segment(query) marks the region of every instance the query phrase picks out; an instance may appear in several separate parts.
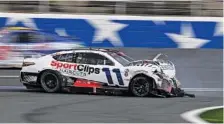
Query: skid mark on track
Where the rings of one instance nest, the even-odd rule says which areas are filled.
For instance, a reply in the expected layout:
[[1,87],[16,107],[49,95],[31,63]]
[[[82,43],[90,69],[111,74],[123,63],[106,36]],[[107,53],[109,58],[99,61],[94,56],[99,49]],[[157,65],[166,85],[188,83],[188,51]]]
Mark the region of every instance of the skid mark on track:
[[[99,102],[105,100],[113,99],[113,97],[109,97],[107,98],[95,99],[89,100],[91,99],[75,102],[75,101],[67,103],[58,104],[56,105],[46,106],[39,108],[34,109],[31,111],[27,113],[23,114],[22,113],[22,118],[28,123],[42,123],[42,120],[39,119],[41,114],[41,116],[49,114],[51,110],[57,109],[57,108],[73,105],[82,104],[89,103],[87,104],[92,103]],[[38,119],[35,118],[38,117]],[[45,121],[44,121],[45,123],[47,122]]]

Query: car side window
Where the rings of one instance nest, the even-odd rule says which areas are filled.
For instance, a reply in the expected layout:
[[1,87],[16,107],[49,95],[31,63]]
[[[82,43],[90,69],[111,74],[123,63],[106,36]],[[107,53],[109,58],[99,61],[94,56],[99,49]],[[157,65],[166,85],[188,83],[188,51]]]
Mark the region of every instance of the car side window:
[[27,32],[20,32],[19,34],[18,32],[18,37],[17,42],[20,43],[28,43],[30,39],[29,37],[29,33]]
[[77,53],[76,59],[76,63],[88,64],[95,65],[108,65],[113,66],[114,64],[112,61],[105,57],[99,54],[93,53]]
[[46,35],[45,33],[45,42],[54,42],[55,41],[52,35]]
[[74,62],[75,54],[73,53],[65,53],[67,54],[62,54],[54,55],[53,58],[58,61],[65,62]]
[[28,33],[29,41],[32,43],[40,43],[44,42],[45,38],[43,34],[36,32],[30,32]]
[[30,40],[29,33],[27,32],[13,32],[15,33],[10,33],[10,35],[8,37],[10,43],[28,43]]
[[5,42],[14,43],[18,43],[19,41],[18,33],[9,33],[11,34],[7,34],[9,35],[5,37]]

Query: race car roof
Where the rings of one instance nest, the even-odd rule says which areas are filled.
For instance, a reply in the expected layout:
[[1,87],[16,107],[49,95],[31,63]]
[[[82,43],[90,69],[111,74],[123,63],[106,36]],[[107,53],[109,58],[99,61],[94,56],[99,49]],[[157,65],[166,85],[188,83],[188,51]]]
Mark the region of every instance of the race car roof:
[[25,32],[23,31],[27,32],[28,31],[29,32],[34,31],[38,31],[31,28],[25,27],[18,27],[12,26],[14,27],[8,26],[10,27],[4,27],[0,29],[0,37],[4,37],[3,36],[8,34],[12,32],[21,32],[19,31]]
[[93,48],[89,47],[91,48],[81,48],[73,49],[74,51],[83,50],[95,51],[108,52],[120,52],[120,51],[113,49],[97,48]]
[[34,29],[26,27],[6,27],[3,29],[12,30],[34,30]]
[[88,51],[93,51],[106,52],[116,52],[116,53],[121,51],[111,49],[107,49],[97,48],[78,48],[76,49],[64,51],[61,51],[54,53],[51,54],[54,55],[62,54],[75,52]]
[[37,30],[27,27],[18,27],[14,26],[10,26],[8,27],[4,27],[0,29],[0,32],[5,32],[18,31],[25,31],[23,30],[28,31],[35,31]]

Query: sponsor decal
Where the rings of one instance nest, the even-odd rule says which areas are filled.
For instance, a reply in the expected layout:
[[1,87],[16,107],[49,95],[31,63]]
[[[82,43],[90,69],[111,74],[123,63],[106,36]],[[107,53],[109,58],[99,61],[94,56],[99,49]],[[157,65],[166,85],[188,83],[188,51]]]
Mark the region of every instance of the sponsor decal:
[[102,87],[100,83],[99,82],[86,80],[81,79],[77,79],[74,83],[73,86],[78,87],[83,87],[96,88],[101,88]]
[[128,77],[129,73],[129,69],[127,69],[123,72],[125,72],[124,75],[126,77]]
[[71,75],[83,77],[87,75],[85,72],[82,72],[73,70],[63,69],[61,68],[59,71],[66,74]]
[[117,80],[119,84],[120,85],[124,85],[123,79],[121,73],[120,69],[119,68],[115,68],[111,70],[108,68],[102,68],[102,70],[105,74],[108,82],[109,84],[113,84],[117,82],[113,80],[111,74],[111,73],[115,73],[117,78]]
[[[93,73],[98,74],[100,73],[100,69],[98,68],[92,67],[88,65],[77,64],[73,63],[64,63],[56,61],[52,61],[50,65],[53,67],[56,67],[54,68],[59,69],[63,71],[64,72],[74,74],[73,72],[82,72],[86,74],[95,74]],[[66,71],[64,70],[69,70],[67,71]],[[83,75],[85,74],[80,74]],[[72,71],[68,71],[70,70]]]
[[98,68],[91,67],[87,65],[78,65],[77,68],[78,71],[83,71],[88,73],[89,74],[93,73],[98,74],[100,73],[100,69]]
[[52,61],[51,64],[51,66],[56,68],[57,69],[63,68],[64,69],[71,69],[76,70],[77,66],[77,64],[65,63],[60,62],[56,61]]

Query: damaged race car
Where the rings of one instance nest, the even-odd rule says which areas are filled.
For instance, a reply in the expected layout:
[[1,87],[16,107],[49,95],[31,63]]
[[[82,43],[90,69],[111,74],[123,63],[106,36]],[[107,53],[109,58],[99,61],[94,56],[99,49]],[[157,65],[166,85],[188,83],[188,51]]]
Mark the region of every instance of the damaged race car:
[[116,50],[106,49],[97,49],[90,48],[86,49],[78,49],[66,51],[63,51],[43,56],[39,58],[30,58],[24,59],[21,72],[20,73],[20,81],[27,89],[31,89],[40,88],[47,92],[51,93],[65,91],[73,92],[77,93],[84,92],[99,94],[101,93],[108,94],[112,94],[116,92],[127,93],[135,96],[142,97],[153,95],[161,97],[185,97],[183,96],[195,97],[194,94],[188,94],[184,92],[181,88],[181,84],[177,79],[175,75],[175,67],[173,63],[167,59],[166,55],[160,54],[156,56],[151,60],[148,59],[144,60],[135,60],[121,52]]

